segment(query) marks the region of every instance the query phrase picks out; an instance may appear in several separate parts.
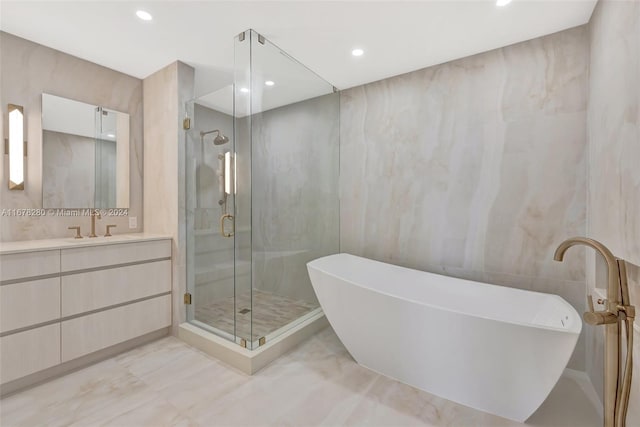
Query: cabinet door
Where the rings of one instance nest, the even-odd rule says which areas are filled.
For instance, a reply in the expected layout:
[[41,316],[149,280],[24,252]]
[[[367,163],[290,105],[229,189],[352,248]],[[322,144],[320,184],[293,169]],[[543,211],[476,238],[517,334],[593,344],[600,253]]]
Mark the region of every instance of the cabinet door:
[[167,260],[123,267],[74,274],[62,277],[62,316],[65,317],[106,307],[134,300],[167,292],[171,290],[171,261]]
[[27,331],[5,336],[0,338],[0,383],[5,383],[56,365],[60,363],[60,324],[56,323]]
[[60,250],[51,250],[47,251],[29,252],[12,254],[0,255],[0,281],[6,281],[54,274],[60,271]]
[[171,240],[160,240],[156,241],[150,241],[127,243],[112,244],[80,248],[66,249],[62,249],[60,263],[62,272],[97,268],[115,265],[133,263],[142,261],[162,259],[171,257]]
[[5,332],[60,318],[60,277],[11,284],[0,286],[0,332]]
[[62,361],[65,362],[76,358],[166,327],[171,325],[171,295],[166,295],[100,312],[62,322]]

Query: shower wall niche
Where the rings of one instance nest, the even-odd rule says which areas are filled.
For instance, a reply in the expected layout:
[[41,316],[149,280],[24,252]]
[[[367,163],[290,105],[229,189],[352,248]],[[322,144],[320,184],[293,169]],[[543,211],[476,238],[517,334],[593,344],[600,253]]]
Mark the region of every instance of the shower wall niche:
[[[188,289],[193,299],[187,310],[189,322],[253,350],[321,312],[306,271],[306,262],[339,251],[339,95],[331,85],[254,31],[248,30],[235,39],[234,84],[193,100],[188,106],[191,127],[187,132],[187,271]],[[221,135],[228,137],[229,143],[215,138]]]

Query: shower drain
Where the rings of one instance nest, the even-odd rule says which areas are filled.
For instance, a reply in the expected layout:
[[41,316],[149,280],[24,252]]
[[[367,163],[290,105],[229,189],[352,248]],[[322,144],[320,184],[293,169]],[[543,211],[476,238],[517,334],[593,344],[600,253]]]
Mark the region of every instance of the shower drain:
[[245,314],[250,312],[251,310],[247,308],[245,308],[239,311],[240,314]]

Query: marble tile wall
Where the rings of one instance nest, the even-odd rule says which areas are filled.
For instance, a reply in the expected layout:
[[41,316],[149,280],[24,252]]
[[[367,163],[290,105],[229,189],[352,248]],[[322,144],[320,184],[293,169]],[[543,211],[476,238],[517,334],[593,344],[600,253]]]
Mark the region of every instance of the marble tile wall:
[[144,212],[145,232],[170,235],[173,239],[172,258],[173,322],[174,332],[178,325],[186,320],[186,310],[183,300],[183,295],[186,291],[186,211],[185,188],[185,133],[182,126],[187,101],[193,98],[194,76],[194,69],[181,62],[174,62],[143,80],[144,106]]
[[[640,228],[640,115],[640,2],[599,0],[590,22],[590,66],[588,122],[588,185],[587,234],[608,246],[616,256],[626,259],[629,263],[628,272],[632,303],[640,309]],[[587,370],[594,384],[601,385],[603,357],[602,350],[603,336],[602,331],[589,328]],[[635,371],[629,418],[626,425],[640,425],[640,347],[636,344],[634,351]],[[593,257],[589,257],[587,265],[589,289],[593,288],[604,267],[600,262],[595,262]],[[636,319],[635,342],[640,342],[640,322]]]
[[317,300],[308,276],[306,263],[319,257],[339,252],[339,153],[340,137],[339,133],[340,103],[339,94],[335,93],[307,100],[261,113],[252,115],[251,188],[251,205],[253,280],[253,287],[287,298],[317,304]]
[[[340,154],[341,216],[341,251],[400,265],[469,279],[560,294],[582,312],[585,304],[584,250],[578,247],[562,264],[552,260],[556,245],[569,236],[585,234],[586,190],[586,121],[589,54],[587,30],[585,26],[343,91],[341,102],[341,150]],[[569,367],[584,370],[584,336],[579,342]]]
[[[0,132],[5,138],[7,130],[3,128],[7,115],[7,104],[12,103],[24,106],[26,122],[26,138],[28,142],[28,155],[26,159],[25,191],[8,191],[7,183],[8,156],[4,155],[0,167],[0,197],[3,209],[42,208],[42,155],[41,94],[45,92],[127,113],[131,116],[130,139],[130,203],[129,216],[138,217],[138,228],[129,229],[127,216],[109,217],[108,222],[118,225],[114,233],[142,231],[142,127],[142,81],[138,79],[26,40],[4,32],[0,32],[0,88],[2,96]],[[48,215],[43,217],[15,216],[0,216],[0,241],[12,241],[51,238],[71,236],[68,226],[81,224],[84,234],[88,233],[89,219],[67,216]],[[98,231],[102,232],[106,219],[98,222]]]

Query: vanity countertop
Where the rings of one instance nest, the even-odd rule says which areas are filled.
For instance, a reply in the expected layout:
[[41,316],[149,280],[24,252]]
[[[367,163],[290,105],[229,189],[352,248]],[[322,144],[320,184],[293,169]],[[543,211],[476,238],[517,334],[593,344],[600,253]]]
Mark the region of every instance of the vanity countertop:
[[165,235],[145,233],[132,233],[128,234],[115,234],[109,237],[101,237],[91,238],[85,237],[81,239],[76,239],[71,237],[65,238],[4,242],[0,242],[0,255],[43,250],[70,249],[85,246],[94,246],[145,241],[171,239],[171,236]]

